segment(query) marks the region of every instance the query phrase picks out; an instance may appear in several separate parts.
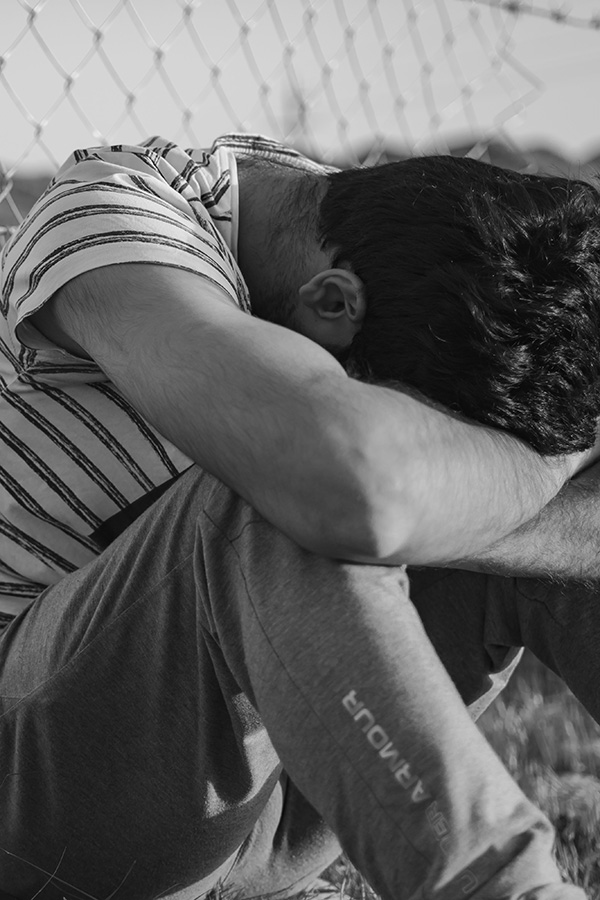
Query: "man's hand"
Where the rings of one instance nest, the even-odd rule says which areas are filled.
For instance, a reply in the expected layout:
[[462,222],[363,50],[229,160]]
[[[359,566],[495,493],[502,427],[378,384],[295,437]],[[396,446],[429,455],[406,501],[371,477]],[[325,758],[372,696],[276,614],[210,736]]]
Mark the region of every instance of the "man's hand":
[[449,564],[453,568],[460,568],[509,576],[542,577],[570,580],[600,580],[600,461],[595,464],[576,475],[545,508],[532,519],[504,538],[476,554]]
[[324,555],[376,562],[442,563],[490,544],[536,514],[556,493],[573,470],[567,460],[544,460],[515,438],[453,418],[402,393],[350,380],[332,356],[314,343],[293,332],[243,314],[218,287],[186,270],[156,265],[124,264],[93,270],[70,281],[32,319],[32,324],[59,345],[92,358],[147,421],[193,460],[228,484],[270,521],[304,547]]

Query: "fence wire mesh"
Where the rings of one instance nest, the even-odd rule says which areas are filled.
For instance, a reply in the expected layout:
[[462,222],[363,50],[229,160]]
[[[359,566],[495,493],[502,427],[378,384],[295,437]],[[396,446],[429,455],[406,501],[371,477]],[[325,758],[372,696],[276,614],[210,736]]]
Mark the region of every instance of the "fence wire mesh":
[[257,131],[278,138],[321,160],[342,164],[369,163],[426,151],[448,152],[450,139],[460,135],[461,151],[483,156],[492,141],[502,138],[506,146],[515,145],[506,125],[524,114],[544,95],[545,84],[518,48],[519,29],[524,19],[550,19],[559,27],[594,31],[600,54],[600,2],[583,0],[530,3],[526,0],[152,0],[3,0],[0,39],[0,103],[5,147],[0,146],[0,226],[18,223],[34,195],[75,146],[136,141],[156,132],[187,146],[206,146],[217,134],[230,130]]

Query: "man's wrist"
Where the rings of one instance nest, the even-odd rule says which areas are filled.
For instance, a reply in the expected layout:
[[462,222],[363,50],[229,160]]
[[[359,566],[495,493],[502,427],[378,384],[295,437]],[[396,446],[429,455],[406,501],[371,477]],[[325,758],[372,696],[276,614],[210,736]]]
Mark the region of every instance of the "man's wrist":
[[591,448],[585,451],[568,455],[565,459],[566,461],[565,466],[571,470],[569,478],[571,478],[580,472],[588,468],[600,460],[600,440],[597,439],[595,445]]

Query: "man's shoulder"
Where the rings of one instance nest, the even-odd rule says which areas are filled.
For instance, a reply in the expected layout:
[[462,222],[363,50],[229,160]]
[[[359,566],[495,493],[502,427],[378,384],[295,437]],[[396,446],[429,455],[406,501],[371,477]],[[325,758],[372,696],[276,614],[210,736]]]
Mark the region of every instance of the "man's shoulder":
[[309,157],[297,149],[265,135],[253,133],[234,133],[225,134],[217,138],[213,143],[210,152],[214,152],[221,148],[225,148],[233,152],[237,159],[257,158],[320,174],[325,174],[338,170]]

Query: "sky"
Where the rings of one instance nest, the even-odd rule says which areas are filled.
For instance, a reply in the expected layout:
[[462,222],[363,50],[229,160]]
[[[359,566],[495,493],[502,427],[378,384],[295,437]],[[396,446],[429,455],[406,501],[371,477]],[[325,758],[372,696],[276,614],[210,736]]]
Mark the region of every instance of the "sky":
[[[0,0],[3,21],[0,36],[0,109],[3,123],[0,160],[5,169],[28,173],[53,169],[75,148],[109,141],[131,143],[156,132],[186,145],[205,146],[219,133],[240,128],[270,134],[331,158],[378,138],[412,150],[442,149],[448,140],[502,134],[523,147],[544,144],[578,162],[600,153],[600,130],[596,115],[600,85],[600,30],[590,26],[593,15],[600,16],[600,0],[520,0],[524,10],[518,17],[492,6],[496,0],[27,0]],[[552,9],[564,13],[566,20],[557,24],[548,14]]]

